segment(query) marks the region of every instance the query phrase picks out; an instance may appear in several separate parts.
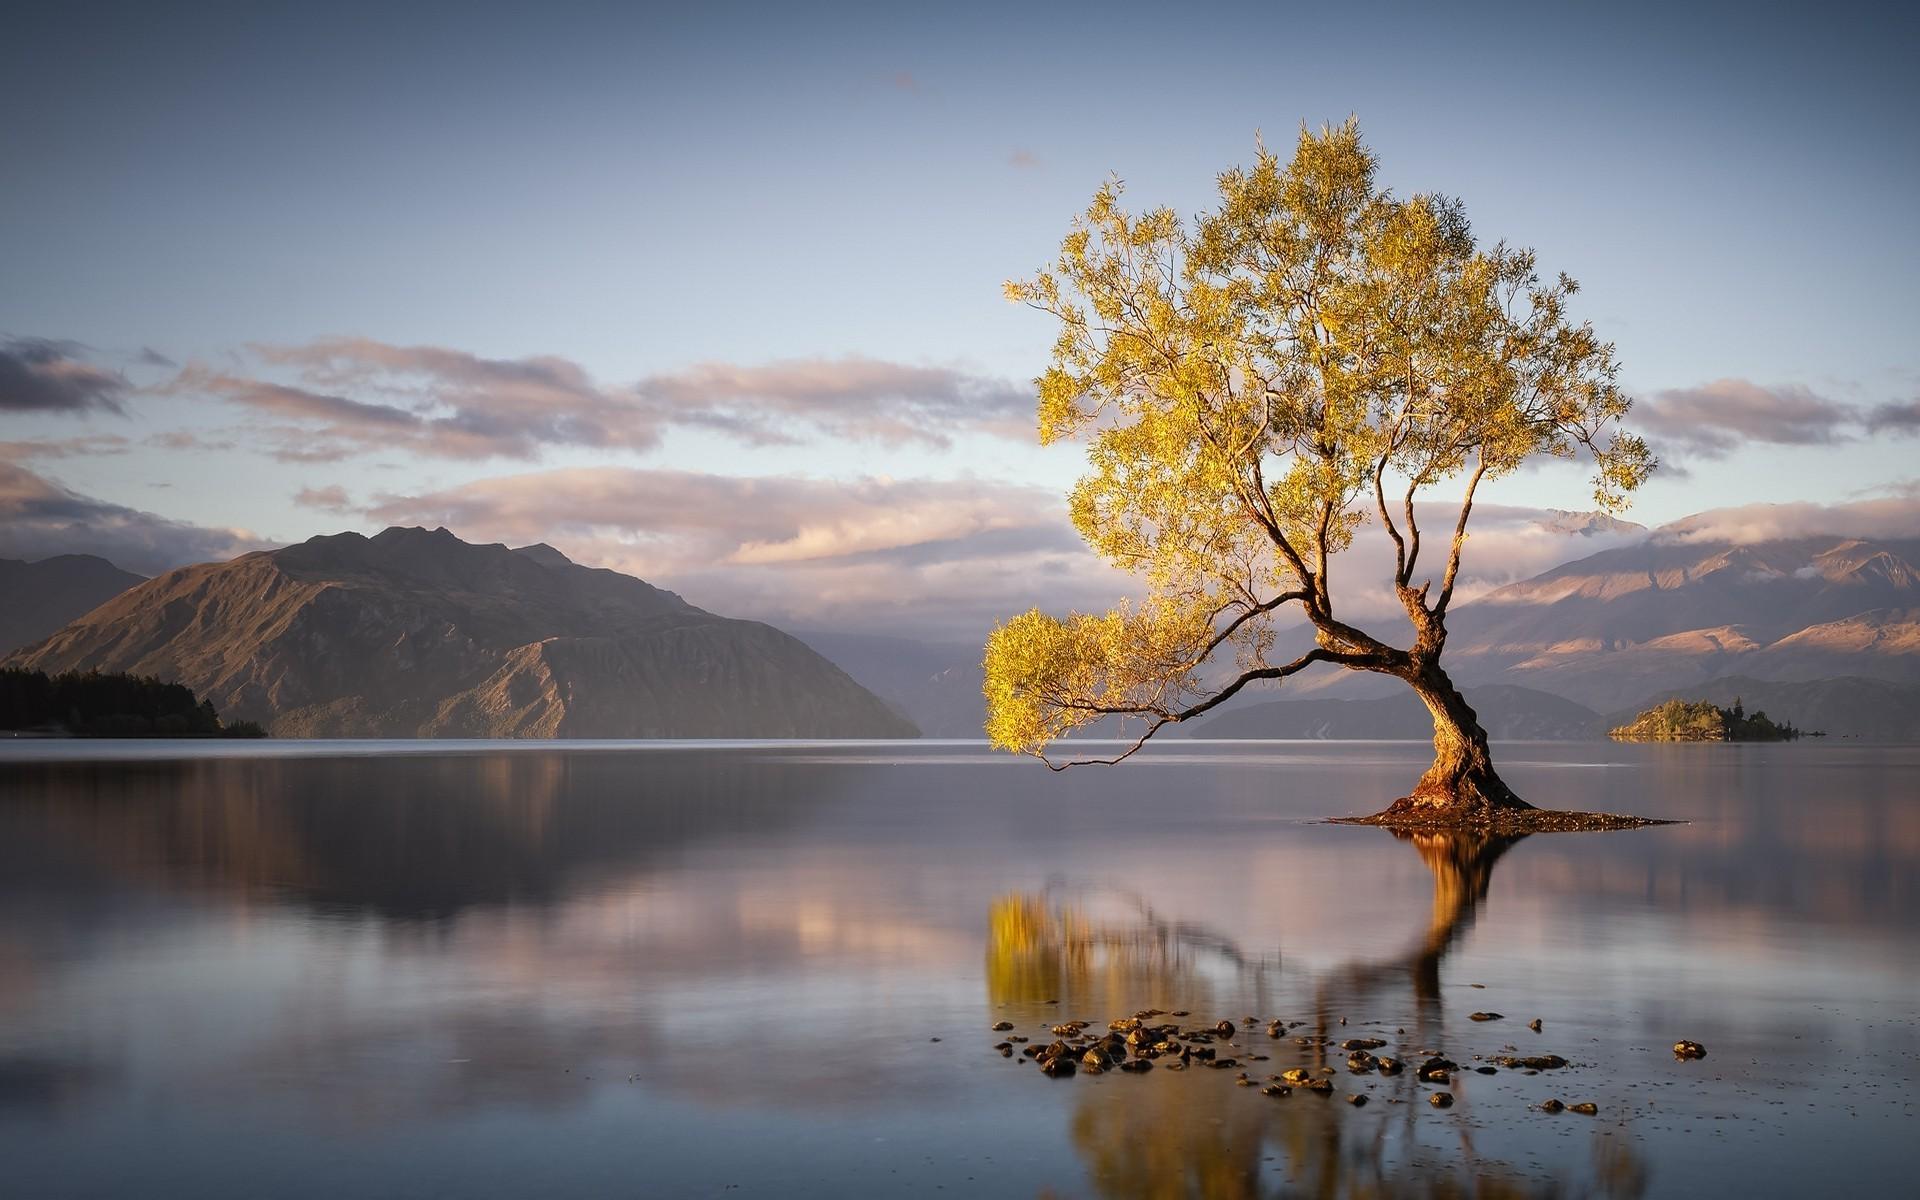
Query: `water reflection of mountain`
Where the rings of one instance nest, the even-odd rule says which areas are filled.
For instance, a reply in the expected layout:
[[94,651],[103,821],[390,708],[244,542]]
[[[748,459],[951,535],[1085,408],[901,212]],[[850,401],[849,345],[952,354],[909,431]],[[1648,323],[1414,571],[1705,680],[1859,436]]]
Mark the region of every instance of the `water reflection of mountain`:
[[749,755],[649,754],[637,770],[632,758],[560,753],[479,756],[213,760],[122,764],[61,764],[10,768],[0,815],[0,885],[85,889],[93,873],[117,882],[179,889],[265,893],[318,907],[404,918],[441,918],[478,904],[551,902],[596,873],[632,873],[711,836],[787,828],[812,808],[807,798],[832,794],[832,781],[815,774],[804,791],[777,784],[778,769]]
[[[1434,878],[1428,926],[1401,954],[1346,963],[1311,980],[1283,978],[1278,951],[1253,956],[1214,932],[1158,917],[1144,900],[1096,893],[1065,897],[1050,891],[1004,895],[989,908],[987,975],[989,1004],[1016,1021],[1051,1012],[1102,1021],[1144,1008],[1190,1008],[1194,1024],[1210,1024],[1223,1001],[1271,1015],[1287,1004],[1305,1006],[1308,1029],[1330,1040],[1338,1037],[1337,1014],[1368,999],[1391,1002],[1388,991],[1405,988],[1416,1014],[1415,1040],[1438,1030],[1441,965],[1470,932],[1489,893],[1494,866],[1520,838],[1449,833],[1394,835],[1413,847]],[[1436,1119],[1409,1075],[1378,1082],[1403,1101],[1390,1117],[1307,1096],[1275,1102],[1213,1071],[1153,1072],[1139,1079],[1070,1083],[1071,1135],[1097,1193],[1116,1198],[1324,1195],[1509,1197],[1560,1191],[1567,1180],[1476,1155],[1469,1127],[1454,1122],[1458,1143],[1438,1150],[1415,1137],[1415,1124]],[[1576,1193],[1626,1197],[1644,1194],[1647,1171],[1629,1146],[1597,1139]],[[1327,1066],[1328,1047],[1255,1036],[1245,1042],[1271,1054],[1268,1061],[1244,1063],[1264,1076],[1293,1065]]]

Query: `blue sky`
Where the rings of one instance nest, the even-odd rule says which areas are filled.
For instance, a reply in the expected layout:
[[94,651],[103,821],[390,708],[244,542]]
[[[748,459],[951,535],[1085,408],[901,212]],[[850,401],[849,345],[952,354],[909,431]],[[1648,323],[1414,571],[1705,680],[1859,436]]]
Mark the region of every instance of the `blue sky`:
[[[998,285],[1047,261],[1070,219],[1108,172],[1125,179],[1131,203],[1203,208],[1218,170],[1250,158],[1256,131],[1284,147],[1301,126],[1358,115],[1391,187],[1460,195],[1480,235],[1527,245],[1584,283],[1579,310],[1617,343],[1630,390],[1725,431],[1709,444],[1664,426],[1678,471],[1649,485],[1633,516],[1649,523],[1753,501],[1845,502],[1912,482],[1910,424],[1863,420],[1920,398],[1913,332],[1920,305],[1914,17],[1871,5],[1352,5],[1100,6],[716,5],[354,6],[64,4],[12,15],[1,48],[0,337],[70,342],[68,356],[125,378],[109,406],[0,406],[13,469],[111,510],[276,541],[445,513],[467,516],[471,537],[547,537],[579,555],[650,573],[723,610],[730,583],[699,565],[843,539],[853,575],[805,575],[856,606],[907,560],[925,569],[945,543],[1013,537],[1014,516],[1072,481],[1079,459],[946,418],[985,393],[999,406],[1041,367],[1053,332],[1041,316],[1003,303]],[[734,383],[735,408],[642,437],[537,436],[494,455],[364,439],[289,462],[289,432],[314,426],[207,380],[295,383],[332,395],[370,379],[314,381],[312,360],[263,362],[256,347],[297,349],[328,337],[497,362],[559,361],[606,394],[646,379],[711,396],[715,371],[863,361],[901,369],[834,392],[838,416],[802,415],[777,438],[741,436],[745,389],[794,386],[791,372]],[[758,490],[805,509],[778,530],[709,521],[675,541],[640,508],[684,475],[720,503]],[[1513,506],[1584,506],[1582,474],[1554,469],[1507,480],[1493,499]],[[211,551],[219,540],[151,534],[140,570]],[[1078,572],[1053,533],[1031,533],[1026,567]],[[848,432],[903,399],[920,435]],[[973,526],[954,527],[913,508],[916,493],[941,510],[978,506]],[[404,387],[447,387],[446,370],[408,359]],[[872,500],[851,516],[833,485],[858,480]],[[735,606],[780,614],[770,582]],[[945,405],[916,405],[902,390],[952,387]],[[605,473],[575,505],[570,470]]]

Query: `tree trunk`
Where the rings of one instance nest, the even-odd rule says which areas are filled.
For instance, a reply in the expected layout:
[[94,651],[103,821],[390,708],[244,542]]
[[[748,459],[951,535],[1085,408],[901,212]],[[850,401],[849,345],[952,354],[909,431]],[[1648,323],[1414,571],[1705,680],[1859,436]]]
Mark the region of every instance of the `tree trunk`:
[[1499,777],[1492,764],[1486,734],[1461,692],[1437,664],[1418,665],[1406,678],[1429,709],[1434,725],[1434,760],[1411,794],[1397,801],[1386,812],[1411,817],[1430,817],[1437,820],[1468,820],[1500,810],[1526,810],[1534,807],[1519,798]]

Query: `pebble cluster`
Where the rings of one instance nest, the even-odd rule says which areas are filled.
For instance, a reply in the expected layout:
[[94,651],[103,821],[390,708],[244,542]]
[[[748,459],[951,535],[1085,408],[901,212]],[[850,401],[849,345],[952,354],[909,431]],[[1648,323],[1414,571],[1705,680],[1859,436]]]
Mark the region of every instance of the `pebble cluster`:
[[[993,1047],[1004,1057],[1019,1056],[1036,1064],[1043,1074],[1057,1078],[1114,1071],[1141,1074],[1156,1069],[1179,1071],[1197,1068],[1238,1071],[1235,1082],[1267,1096],[1284,1097],[1299,1089],[1330,1097],[1335,1091],[1333,1066],[1289,1068],[1257,1082],[1248,1067],[1271,1057],[1232,1045],[1240,1030],[1258,1028],[1258,1019],[1248,1016],[1238,1024],[1225,1018],[1210,1025],[1182,1025],[1178,1019],[1190,1017],[1190,1012],[1147,1009],[1107,1022],[1104,1032],[1095,1032],[1093,1022],[1073,1019],[1046,1027],[1054,1039],[1041,1045],[1014,1033],[1011,1021],[996,1022],[991,1030],[1008,1036]],[[1337,1042],[1337,1049],[1347,1052],[1346,1067],[1350,1075],[1398,1076],[1411,1068],[1419,1081],[1444,1089],[1464,1067],[1433,1050],[1423,1050],[1417,1066],[1397,1057],[1374,1054],[1389,1043],[1378,1037],[1352,1037]],[[1568,1060],[1556,1054],[1498,1054],[1470,1070],[1491,1076],[1502,1069],[1533,1075],[1570,1066]],[[1599,1108],[1592,1102],[1567,1103],[1551,1097],[1536,1107],[1546,1113],[1596,1114]],[[1266,1038],[1279,1042],[1306,1022],[1275,1019],[1265,1023]],[[1323,1053],[1336,1045],[1333,1037],[1291,1036],[1293,1046]],[[1680,1059],[1697,1059],[1706,1054],[1699,1042],[1677,1041],[1673,1051]],[[1449,1090],[1429,1092],[1428,1102],[1438,1108],[1452,1107],[1455,1098]],[[1365,1092],[1350,1092],[1343,1099],[1359,1108],[1370,1100]],[[1470,1017],[1476,1021],[1500,1020],[1500,1014],[1475,1012]],[[1543,1023],[1536,1017],[1527,1027],[1539,1034]]]

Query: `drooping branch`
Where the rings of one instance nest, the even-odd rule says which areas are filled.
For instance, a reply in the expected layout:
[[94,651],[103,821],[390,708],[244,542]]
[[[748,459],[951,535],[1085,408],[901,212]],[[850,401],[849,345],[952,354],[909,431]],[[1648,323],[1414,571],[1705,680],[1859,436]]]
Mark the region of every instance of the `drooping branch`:
[[1252,669],[1242,673],[1216,693],[1178,711],[1156,710],[1149,706],[1106,706],[1095,704],[1075,704],[1075,708],[1104,715],[1133,716],[1155,713],[1155,719],[1124,752],[1111,758],[1090,758],[1057,763],[1046,756],[1043,748],[1031,752],[1052,770],[1059,771],[1075,766],[1114,765],[1130,757],[1139,750],[1162,728],[1198,717],[1230,699],[1249,684],[1257,681],[1285,679],[1318,662],[1332,662],[1358,666],[1363,656],[1332,651],[1316,646],[1288,664]]

